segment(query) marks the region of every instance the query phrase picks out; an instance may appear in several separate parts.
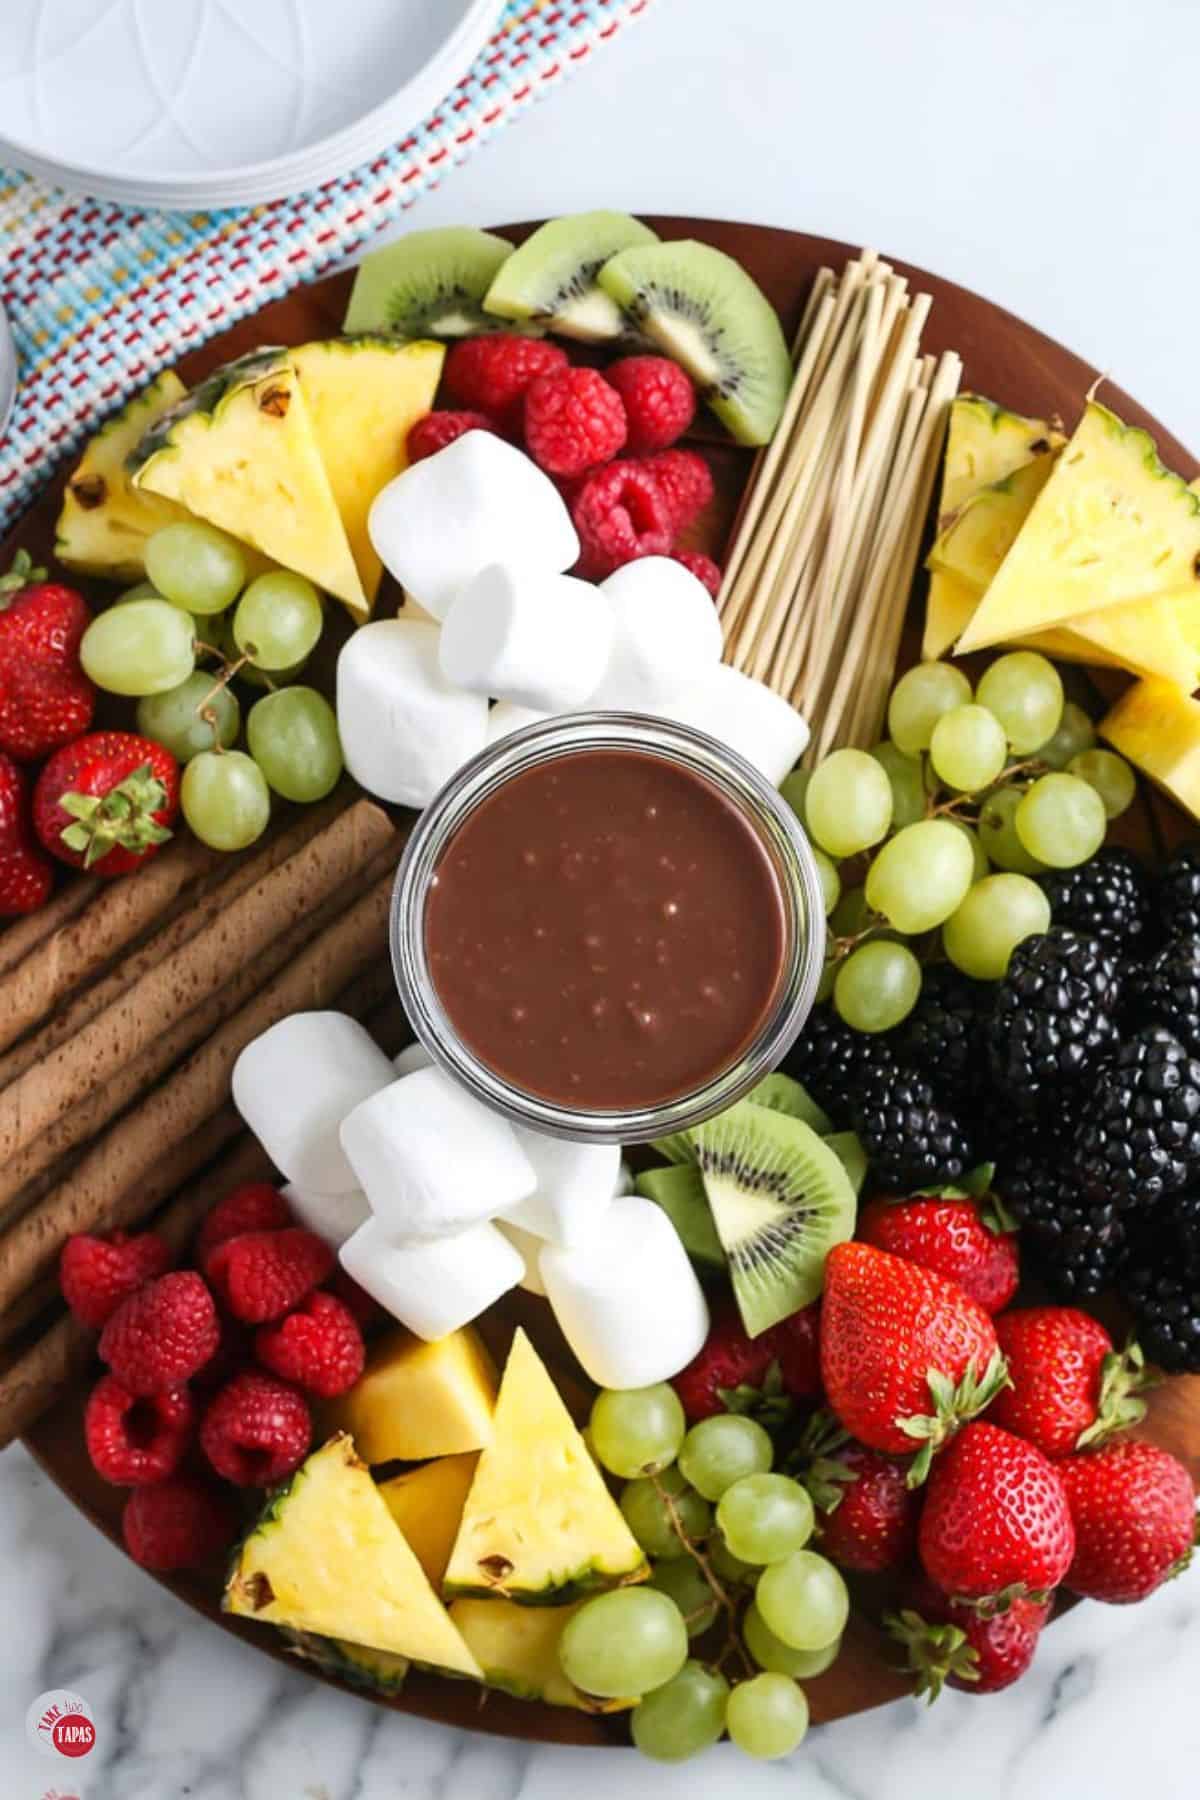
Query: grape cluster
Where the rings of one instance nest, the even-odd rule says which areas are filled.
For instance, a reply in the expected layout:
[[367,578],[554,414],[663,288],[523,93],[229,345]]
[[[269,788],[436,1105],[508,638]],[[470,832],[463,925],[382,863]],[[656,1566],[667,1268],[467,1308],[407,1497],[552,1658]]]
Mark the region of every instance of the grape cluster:
[[[233,852],[254,843],[268,824],[272,792],[289,801],[311,803],[329,794],[342,772],[342,755],[334,709],[314,687],[291,686],[320,639],[325,615],[319,591],[301,575],[273,569],[248,582],[243,547],[210,524],[186,520],[162,528],[148,539],[145,554],[147,579],[126,592],[88,627],[80,651],[88,677],[106,691],[137,699],[137,729],[185,764],[181,790],[182,811],[195,836],[215,848]],[[251,707],[245,723],[246,751],[234,749],[242,727],[241,706],[230,684],[234,677],[267,690]]]
[[[942,662],[920,664],[900,678],[889,701],[888,739],[871,750],[837,749],[814,769],[789,776],[782,790],[814,840],[830,929],[821,994],[856,1032],[888,1033],[912,1013],[922,990],[922,959],[909,942],[940,930],[942,950],[953,966],[976,982],[1001,981],[1017,944],[1048,929],[1051,908],[1037,876],[1075,868],[1096,855],[1110,822],[1132,803],[1136,782],[1127,762],[1096,744],[1092,722],[1080,707],[1066,701],[1055,666],[1034,651],[1002,655],[987,668],[974,691],[961,669]],[[867,856],[865,874],[847,886],[845,862]]]
[[[625,1482],[619,1504],[631,1531],[653,1564],[650,1582],[600,1595],[581,1606],[563,1632],[559,1654],[564,1674],[584,1693],[605,1699],[638,1698],[630,1723],[636,1748],[657,1761],[682,1761],[714,1744],[724,1733],[747,1754],[766,1760],[794,1751],[808,1729],[808,1704],[799,1680],[819,1675],[837,1656],[850,1605],[845,1583],[833,1564],[807,1547],[814,1528],[814,1506],[804,1486],[772,1468],[773,1444],[764,1426],[747,1417],[722,1412],[689,1428],[676,1392],[666,1383],[646,1389],[601,1391],[593,1407],[588,1431],[594,1456],[604,1469]],[[697,1638],[712,1643],[710,1655],[689,1654]]]

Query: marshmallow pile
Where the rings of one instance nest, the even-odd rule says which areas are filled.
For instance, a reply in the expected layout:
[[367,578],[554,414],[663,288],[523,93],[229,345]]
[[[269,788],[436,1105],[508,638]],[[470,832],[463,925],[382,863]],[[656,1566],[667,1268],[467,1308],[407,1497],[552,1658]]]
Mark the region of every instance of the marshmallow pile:
[[527,456],[492,433],[474,430],[395,477],[375,498],[368,522],[373,547],[422,615],[376,621],[355,632],[340,654],[337,675],[337,713],[346,766],[363,788],[385,800],[421,808],[465,761],[524,724],[584,708],[635,710],[686,723],[731,746],[777,785],[796,764],[810,737],[802,715],[767,687],[721,663],[722,639],[716,609],[706,589],[685,567],[666,556],[629,562],[598,586],[568,575],[581,550],[567,507],[554,483]]
[[708,1332],[708,1308],[690,1262],[667,1216],[651,1202],[632,1194],[617,1146],[577,1144],[511,1125],[475,1100],[414,1045],[391,1063],[358,1022],[337,1012],[313,1012],[283,1018],[243,1050],[233,1070],[233,1097],[242,1116],[288,1182],[287,1195],[299,1220],[334,1245],[347,1272],[406,1328],[425,1339],[437,1339],[465,1325],[517,1285],[547,1297],[565,1338],[590,1378],[602,1387],[638,1387],[668,1379],[698,1354]]

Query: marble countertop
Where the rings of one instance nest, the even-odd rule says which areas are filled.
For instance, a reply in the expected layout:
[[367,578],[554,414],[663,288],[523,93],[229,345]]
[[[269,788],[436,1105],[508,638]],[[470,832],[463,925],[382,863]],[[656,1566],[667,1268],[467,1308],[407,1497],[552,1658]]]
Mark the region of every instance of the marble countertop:
[[[758,219],[877,245],[978,288],[1106,367],[1186,441],[1200,447],[1200,396],[1187,300],[1200,286],[1200,242],[1183,207],[1194,148],[1194,73],[1200,48],[1200,9],[1186,1],[1011,0],[1001,9],[936,0],[823,7],[779,0],[655,0],[645,22],[420,205],[412,223],[486,222],[601,205]],[[984,1800],[1124,1800],[1140,1786],[1155,1800],[1195,1800],[1200,1762],[1200,1575],[1193,1571],[1141,1608],[1082,1607],[1046,1635],[1031,1675],[1007,1694],[979,1700],[948,1694],[931,1710],[907,1702],[815,1732],[788,1765],[756,1766],[724,1748],[674,1771],[616,1752],[533,1749],[400,1718],[278,1667],[184,1610],[100,1538],[14,1447],[0,1456],[0,1800],[79,1795],[82,1800],[563,1800],[605,1800],[618,1788],[632,1800],[925,1800],[944,1793]],[[28,1747],[22,1721],[32,1699],[54,1686],[79,1690],[92,1706],[100,1738],[81,1782]]]

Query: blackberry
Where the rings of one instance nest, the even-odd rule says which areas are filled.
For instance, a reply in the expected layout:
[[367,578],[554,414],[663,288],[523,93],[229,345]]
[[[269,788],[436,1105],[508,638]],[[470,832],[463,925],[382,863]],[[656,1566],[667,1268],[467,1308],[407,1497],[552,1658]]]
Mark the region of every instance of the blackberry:
[[1167,1371],[1200,1373],[1200,1273],[1189,1275],[1184,1271],[1173,1274],[1157,1270],[1153,1266],[1133,1267],[1126,1275],[1123,1286],[1124,1296],[1134,1315],[1136,1336],[1147,1358]]
[[940,1103],[931,1084],[913,1071],[894,1064],[874,1070],[861,1093],[851,1121],[866,1151],[876,1183],[897,1193],[911,1192],[926,1186],[956,1182],[975,1164],[972,1136],[963,1121]]
[[1200,932],[1200,845],[1189,845],[1178,850],[1169,860],[1158,884],[1157,899],[1159,918],[1164,935],[1169,937]]
[[1153,919],[1153,902],[1149,878],[1135,856],[1123,847],[1105,846],[1085,863],[1067,870],[1053,870],[1039,877],[1039,884],[1050,902],[1053,923],[1085,933],[1120,940],[1122,951],[1137,951],[1148,935]]
[[912,1012],[894,1034],[896,1054],[905,1065],[919,1072],[935,1071],[939,1089],[947,1098],[966,1105],[975,1099],[983,1083],[984,1068],[979,1035],[982,1018],[991,1002],[991,988],[970,979],[949,963],[931,965],[925,969],[919,998]]
[[1036,1114],[1060,1088],[1075,1086],[1104,1053],[1116,1047],[1116,1028],[1113,1015],[1120,993],[1119,964],[1107,941],[1057,926],[1025,940],[1014,949],[1006,978],[997,988],[984,1034],[993,1078],[1002,1095],[1025,1113]]
[[1158,1026],[1143,1029],[1123,1045],[1113,1060],[1101,1070],[1083,1105],[1075,1135],[1073,1163],[1087,1192],[1110,1199],[1118,1208],[1151,1206],[1167,1195],[1180,1190],[1200,1173],[1200,1061],[1193,1059],[1171,1033]]
[[848,1126],[856,1104],[872,1074],[893,1067],[894,1055],[887,1034],[864,1034],[847,1025],[829,1006],[815,1006],[785,1062],[785,1070],[801,1082],[838,1125]]
[[1189,934],[1171,940],[1137,976],[1135,986],[1137,1009],[1142,1016],[1168,1029],[1192,1056],[1200,1055],[1200,934]]
[[1048,1287],[1062,1300],[1092,1298],[1112,1285],[1127,1246],[1125,1226],[1113,1203],[1102,1199],[1090,1200],[1044,1146],[1035,1143],[1017,1150],[1000,1163],[993,1182],[997,1194],[1018,1223],[1023,1264],[1040,1274]]

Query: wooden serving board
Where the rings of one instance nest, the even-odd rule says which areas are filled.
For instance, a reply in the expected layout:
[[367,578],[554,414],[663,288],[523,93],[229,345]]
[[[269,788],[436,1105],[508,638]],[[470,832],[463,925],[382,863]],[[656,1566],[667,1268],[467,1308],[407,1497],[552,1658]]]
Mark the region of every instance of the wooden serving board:
[[[964,388],[976,389],[1018,411],[1073,421],[1099,372],[1027,324],[965,289],[899,262],[895,266],[935,300],[923,347],[934,352],[955,348],[965,360]],[[376,1703],[425,1718],[526,1740],[593,1745],[627,1743],[627,1724],[476,1691],[471,1685],[415,1673],[399,1696]],[[650,220],[664,238],[701,237],[741,261],[779,309],[788,332],[794,329],[812,277],[823,263],[837,270],[858,247],[768,227],[671,217]],[[339,333],[351,278],[342,274],[299,290],[180,359],[179,373],[189,385],[232,357],[263,344],[294,344]],[[83,1383],[28,1434],[28,1446],[45,1471],[98,1528],[117,1544],[123,1493],[101,1483],[88,1463],[82,1440]],[[865,1616],[854,1616],[836,1667],[807,1687],[816,1722],[839,1718],[888,1702],[907,1691],[908,1682],[889,1668],[885,1642]],[[482,1324],[501,1356],[516,1323],[525,1323],[572,1400],[585,1410],[588,1392],[543,1303],[519,1293],[502,1302]],[[1176,1377],[1154,1392],[1145,1434],[1183,1458],[1200,1488],[1200,1377]],[[695,541],[720,558],[753,459],[712,429],[697,432],[713,465],[719,493]],[[221,1615],[218,1573],[159,1579],[204,1617],[278,1659],[293,1662],[272,1630]],[[53,531],[67,469],[62,469],[0,547],[0,569],[23,544],[41,561],[52,557]],[[1156,796],[1147,795],[1121,823],[1120,837],[1152,854],[1196,830]],[[1132,399],[1114,387],[1103,396],[1123,418],[1151,430],[1167,463],[1191,479],[1197,461]],[[326,676],[337,638],[323,648]],[[916,632],[910,630],[907,656],[915,654]],[[525,225],[508,233],[517,240],[533,228]]]

